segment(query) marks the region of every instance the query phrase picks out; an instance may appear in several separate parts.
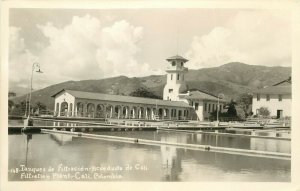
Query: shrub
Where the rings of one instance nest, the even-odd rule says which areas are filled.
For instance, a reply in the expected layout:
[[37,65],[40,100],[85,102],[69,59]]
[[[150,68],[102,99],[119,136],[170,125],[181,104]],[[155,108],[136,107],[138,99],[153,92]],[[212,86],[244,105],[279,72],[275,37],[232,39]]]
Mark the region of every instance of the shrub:
[[266,107],[260,107],[259,110],[259,114],[263,116],[263,117],[267,117],[270,116],[270,112],[268,108]]

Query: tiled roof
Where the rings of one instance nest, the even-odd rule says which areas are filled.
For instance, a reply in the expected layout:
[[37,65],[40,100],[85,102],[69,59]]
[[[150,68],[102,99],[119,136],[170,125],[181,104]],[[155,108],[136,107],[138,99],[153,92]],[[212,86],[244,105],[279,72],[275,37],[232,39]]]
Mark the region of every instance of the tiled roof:
[[[216,96],[211,95],[207,93],[197,90],[195,91],[191,91],[186,95],[182,95],[183,98],[190,99],[199,99],[213,101],[218,101],[218,97]],[[219,100],[219,101],[224,102],[224,100],[220,99]]]
[[272,86],[276,86],[281,85],[279,86],[286,85],[291,85],[292,81],[291,82],[291,77],[289,77],[289,78],[285,80],[275,84]]
[[189,61],[181,56],[177,55],[175,56],[173,56],[166,59],[167,61],[178,60],[183,60],[185,62]]
[[182,101],[172,101],[156,99],[146,98],[128,96],[116,95],[98,93],[69,90],[62,90],[51,97],[55,97],[60,93],[64,91],[69,93],[75,97],[77,98],[94,100],[109,101],[119,102],[130,103],[145,104],[145,105],[149,104],[150,105],[167,106],[180,107],[190,108],[193,106],[191,106],[186,103]]
[[256,90],[255,93],[266,94],[291,94],[291,86],[270,86],[268,87]]
[[291,83],[291,77],[286,80],[280,82],[272,86],[270,86],[254,91],[255,93],[268,94],[291,94],[291,88],[292,90]]

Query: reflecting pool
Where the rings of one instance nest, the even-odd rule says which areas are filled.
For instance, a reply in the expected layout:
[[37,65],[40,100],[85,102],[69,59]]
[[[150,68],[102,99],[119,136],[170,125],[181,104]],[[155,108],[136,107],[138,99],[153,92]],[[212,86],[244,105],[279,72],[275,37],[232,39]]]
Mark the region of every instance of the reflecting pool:
[[[58,134],[13,134],[8,136],[9,140],[9,181],[29,181],[50,180],[73,181],[254,181],[258,182],[263,181],[268,182],[279,181],[286,182],[291,180],[291,161],[287,160],[219,153],[178,148],[163,145],[159,146],[125,143],[101,140],[97,140]],[[245,137],[236,137],[196,134],[155,131],[125,131],[120,132],[97,132],[97,134],[131,137],[162,141],[186,143],[191,144],[208,144],[214,146],[288,153],[290,153],[290,141],[265,139],[260,139]]]

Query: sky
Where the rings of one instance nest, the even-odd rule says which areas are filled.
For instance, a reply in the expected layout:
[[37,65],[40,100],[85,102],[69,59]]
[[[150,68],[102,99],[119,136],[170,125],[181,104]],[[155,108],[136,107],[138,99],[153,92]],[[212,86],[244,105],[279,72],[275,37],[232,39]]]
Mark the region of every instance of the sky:
[[11,9],[9,17],[9,82],[10,90],[29,89],[32,63],[39,62],[43,74],[34,73],[34,89],[43,88],[53,84],[71,80],[99,79],[123,75],[130,77],[135,77],[165,74],[165,70],[168,65],[166,58],[179,54],[190,61],[185,65],[190,69],[198,69],[212,67],[217,67],[230,62],[242,62],[246,64],[272,66],[291,66],[291,34],[292,30],[291,15],[287,10],[243,9],[190,9],[87,9]]

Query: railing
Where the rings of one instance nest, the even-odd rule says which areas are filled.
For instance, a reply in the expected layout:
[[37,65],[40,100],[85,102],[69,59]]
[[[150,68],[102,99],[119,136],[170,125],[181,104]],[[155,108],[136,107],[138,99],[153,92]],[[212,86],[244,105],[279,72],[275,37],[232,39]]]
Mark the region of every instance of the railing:
[[[32,111],[31,110],[30,115],[35,116],[49,115],[53,116],[55,114],[54,111],[50,110],[34,110],[36,111]],[[13,116],[25,116],[25,114],[28,115],[28,111],[27,111],[24,109],[15,109],[17,110],[13,110],[9,111],[8,115]]]
[[[218,120],[221,122],[237,121],[246,121],[242,119],[241,119],[238,117],[219,117]],[[217,117],[210,117],[209,116],[208,121],[216,121],[217,120]]]
[[[31,116],[50,116],[59,117],[57,116],[64,117],[74,117],[95,118],[105,118],[126,119],[133,119],[160,120],[191,120],[192,118],[193,117],[181,116],[175,117],[147,114],[149,115],[143,115],[139,116],[138,114],[132,115],[134,114],[126,114],[128,115],[122,114],[114,113],[113,112],[112,117],[110,112],[105,113],[105,112],[100,113],[92,112],[88,112],[74,111],[76,112],[68,111],[64,112],[66,111],[59,112],[51,110],[35,110],[30,113]],[[11,110],[9,113],[10,116],[25,116],[26,113],[24,108],[23,110],[18,109],[16,110]]]

